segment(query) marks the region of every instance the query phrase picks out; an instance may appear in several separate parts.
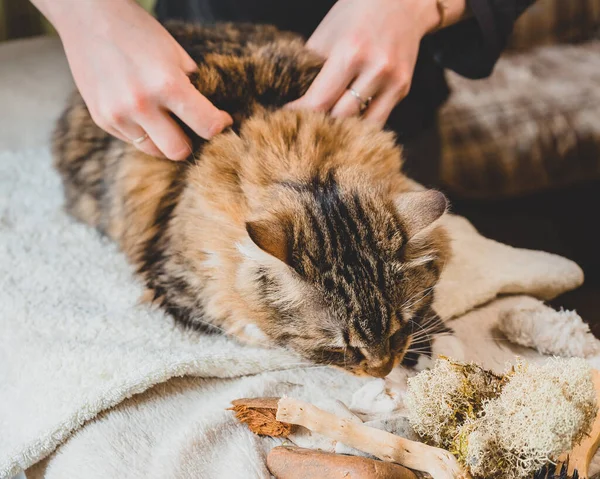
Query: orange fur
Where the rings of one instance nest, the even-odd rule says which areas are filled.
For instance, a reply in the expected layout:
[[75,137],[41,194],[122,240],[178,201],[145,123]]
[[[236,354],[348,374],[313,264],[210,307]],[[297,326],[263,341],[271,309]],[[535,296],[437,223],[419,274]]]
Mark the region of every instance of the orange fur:
[[[117,241],[151,291],[151,298],[178,319],[192,326],[221,330],[246,342],[289,347],[310,360],[341,366],[355,373],[383,376],[410,350],[411,341],[422,336],[417,327],[434,334],[444,329],[431,309],[432,291],[448,253],[447,240],[442,228],[431,225],[446,209],[442,195],[424,192],[401,172],[401,152],[392,133],[382,131],[357,118],[339,120],[324,114],[278,109],[287,95],[300,95],[316,72],[317,61],[297,40],[268,28],[247,31],[229,26],[214,30],[183,26],[177,32],[194,52],[190,37],[214,38],[216,53],[204,53],[194,84],[213,101],[238,105],[235,128],[198,147],[187,163],[153,159],[109,136],[94,125],[79,96],[75,96],[56,129],[54,147],[57,166],[64,179],[68,210]],[[295,69],[302,73],[281,78],[275,72]],[[254,38],[256,43],[240,44],[244,37]],[[269,92],[276,81],[278,90]]]

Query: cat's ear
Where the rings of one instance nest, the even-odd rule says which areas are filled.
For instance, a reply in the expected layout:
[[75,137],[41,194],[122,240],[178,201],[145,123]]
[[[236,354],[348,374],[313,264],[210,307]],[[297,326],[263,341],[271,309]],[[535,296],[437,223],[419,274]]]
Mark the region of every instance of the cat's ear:
[[395,200],[395,206],[404,225],[408,239],[414,236],[438,219],[444,214],[447,208],[448,204],[446,197],[440,192],[433,190],[427,190],[420,192],[409,192],[398,195]]
[[291,266],[292,247],[290,235],[285,223],[276,219],[266,219],[246,222],[246,230],[250,238],[259,248],[283,262]]

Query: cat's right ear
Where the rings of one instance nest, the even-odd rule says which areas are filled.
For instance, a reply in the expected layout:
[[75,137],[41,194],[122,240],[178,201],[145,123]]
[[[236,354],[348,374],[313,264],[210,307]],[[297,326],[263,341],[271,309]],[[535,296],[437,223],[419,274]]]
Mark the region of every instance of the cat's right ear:
[[291,235],[284,223],[275,219],[259,220],[246,222],[246,231],[253,242],[262,250],[290,266],[292,261],[292,248]]
[[405,228],[408,239],[410,239],[442,216],[446,211],[448,204],[446,197],[441,192],[434,190],[428,190],[424,191],[403,193],[397,196],[394,202],[397,210]]

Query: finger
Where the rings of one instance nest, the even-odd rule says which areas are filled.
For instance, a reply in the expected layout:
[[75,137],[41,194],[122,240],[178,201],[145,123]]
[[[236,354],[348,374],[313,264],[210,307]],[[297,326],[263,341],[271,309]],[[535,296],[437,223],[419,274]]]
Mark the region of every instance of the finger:
[[142,141],[138,143],[132,143],[134,147],[146,154],[158,158],[167,158],[154,143],[149,136]]
[[198,66],[197,64],[181,45],[178,45],[181,53],[181,64],[184,71],[189,74],[197,70]]
[[[367,72],[361,75],[350,86],[334,106],[330,114],[335,117],[347,117],[359,115],[362,110],[364,101],[368,103],[368,99],[376,96],[383,84],[383,79],[375,72]],[[353,89],[360,98],[352,94],[351,89]]]
[[380,127],[384,127],[390,114],[397,104],[405,97],[411,86],[405,86],[403,87],[392,87],[381,93],[373,101],[363,116],[367,120],[374,123]]
[[[130,123],[125,125],[121,125],[115,128],[119,133],[124,142],[131,144],[139,150],[148,155],[160,158],[165,158],[165,156],[156,146],[149,135],[145,138],[146,134],[140,126]],[[144,138],[143,141],[137,142],[134,140]]]
[[106,132],[122,141],[126,143],[131,143],[131,142],[127,136],[116,127],[105,127],[107,128],[103,128]]
[[341,55],[332,55],[325,63],[323,67],[307,91],[304,96],[295,101],[288,104],[288,108],[297,109],[306,109],[325,112],[329,111],[342,95],[350,83],[355,77],[358,71],[358,65],[353,61],[345,61]]
[[124,116],[118,115],[114,115],[110,116],[111,122],[104,122],[100,120],[95,120],[93,114],[92,116],[95,122],[104,130],[111,135],[128,144],[132,144],[145,153],[151,156],[161,157],[165,157],[149,138],[146,138],[143,145],[141,143],[137,144],[133,143],[135,139],[143,137],[145,134],[144,130],[138,125],[127,120],[126,121]]
[[[150,139],[165,157],[175,161],[185,160],[192,152],[189,140],[182,130],[170,116],[164,111],[160,110],[156,110],[153,114],[140,118],[138,122],[141,128],[148,134]],[[145,141],[139,144],[144,145]]]
[[218,109],[189,82],[183,88],[181,92],[170,99],[165,106],[202,138],[209,139],[233,123],[231,116],[225,112]]
[[119,119],[113,117],[111,121],[105,119],[106,117],[98,115],[91,109],[89,111],[93,121],[97,126],[112,136],[121,140],[127,143],[131,143],[128,137],[119,130]]

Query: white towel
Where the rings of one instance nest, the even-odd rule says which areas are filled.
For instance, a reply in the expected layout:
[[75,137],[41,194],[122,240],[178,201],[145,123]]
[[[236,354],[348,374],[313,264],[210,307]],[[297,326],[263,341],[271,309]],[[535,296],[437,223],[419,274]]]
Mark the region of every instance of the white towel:
[[[196,376],[166,383],[131,399],[85,426],[49,463],[47,477],[72,477],[53,464],[71,448],[79,451],[68,460],[87,468],[83,477],[93,477],[94,459],[83,450],[99,457],[98,477],[111,477],[104,468],[112,463],[104,457],[116,456],[121,477],[161,477],[166,477],[159,471],[178,471],[183,478],[201,455],[204,469],[194,470],[198,477],[265,477],[264,464],[256,459],[263,453],[248,432],[233,423],[224,407],[237,396],[295,393],[304,398],[334,397],[346,402],[368,381],[326,367],[302,367],[298,358],[284,351],[247,348],[220,337],[209,337],[181,329],[169,318],[136,303],[142,287],[132,278],[132,270],[117,249],[91,229],[72,220],[63,212],[61,186],[46,149],[0,153],[0,477],[10,476],[34,464],[52,452],[87,421],[127,399],[175,376]],[[453,238],[453,259],[448,265],[437,291],[436,308],[446,319],[457,316],[504,293],[525,293],[546,299],[579,285],[584,277],[578,266],[563,258],[544,253],[519,250],[482,238],[465,219],[448,216],[444,220]],[[246,476],[218,475],[238,464]],[[104,426],[115,433],[98,433]]]

